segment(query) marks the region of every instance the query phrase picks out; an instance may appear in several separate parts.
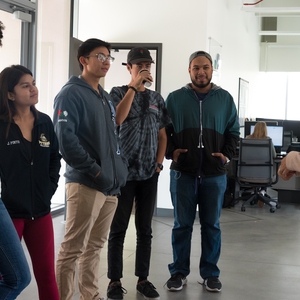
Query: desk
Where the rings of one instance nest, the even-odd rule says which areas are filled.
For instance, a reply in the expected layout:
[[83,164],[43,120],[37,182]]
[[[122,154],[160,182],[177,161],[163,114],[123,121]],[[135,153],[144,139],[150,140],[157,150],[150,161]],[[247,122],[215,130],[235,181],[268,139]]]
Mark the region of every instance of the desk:
[[[272,189],[277,191],[278,193],[278,202],[300,203],[300,177],[293,176],[292,178],[286,181],[281,178],[282,177],[278,176],[278,182],[270,187],[272,188]],[[282,157],[278,157],[274,159],[274,162],[280,165],[280,164]]]
[[299,203],[300,201],[300,177],[293,176],[290,180],[285,181],[280,177],[278,177],[278,182],[274,185],[270,187],[278,192],[278,202],[282,202]]

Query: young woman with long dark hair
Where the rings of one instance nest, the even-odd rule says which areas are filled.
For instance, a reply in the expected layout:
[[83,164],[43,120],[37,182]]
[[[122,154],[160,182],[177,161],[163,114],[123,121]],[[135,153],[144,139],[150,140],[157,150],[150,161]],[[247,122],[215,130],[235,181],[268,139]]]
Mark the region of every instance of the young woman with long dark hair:
[[58,290],[55,278],[54,257],[54,237],[52,219],[50,212],[51,199],[57,188],[58,183],[61,157],[59,153],[58,143],[50,117],[36,109],[35,105],[38,101],[38,90],[30,70],[20,65],[14,65],[4,69],[0,75],[0,154],[1,198],[13,222],[20,239],[23,237],[31,257],[34,273],[38,287],[40,300],[59,300]]

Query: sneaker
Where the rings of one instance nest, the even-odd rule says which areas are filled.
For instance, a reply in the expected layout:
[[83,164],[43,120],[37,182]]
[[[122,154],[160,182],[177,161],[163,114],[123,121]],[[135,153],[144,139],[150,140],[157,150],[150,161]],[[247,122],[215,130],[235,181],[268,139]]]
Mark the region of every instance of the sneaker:
[[263,196],[265,196],[266,192],[265,190],[261,190],[259,193]]
[[208,277],[210,278],[206,278],[203,283],[206,287],[206,290],[212,292],[220,292],[222,288],[222,285],[218,278],[219,277]]
[[171,275],[171,278],[167,281],[166,286],[167,284],[167,289],[170,291],[178,291],[182,290],[183,286],[186,285],[187,281],[187,279],[184,275],[180,273],[178,273]]
[[159,299],[160,296],[159,295],[154,286],[150,281],[146,280],[138,282],[138,283],[136,287],[137,291],[146,299]]
[[115,300],[122,300],[123,298],[123,294],[127,294],[127,290],[123,288],[121,283],[120,281],[116,281],[111,283],[110,283],[107,289],[107,296],[108,300],[112,299]]

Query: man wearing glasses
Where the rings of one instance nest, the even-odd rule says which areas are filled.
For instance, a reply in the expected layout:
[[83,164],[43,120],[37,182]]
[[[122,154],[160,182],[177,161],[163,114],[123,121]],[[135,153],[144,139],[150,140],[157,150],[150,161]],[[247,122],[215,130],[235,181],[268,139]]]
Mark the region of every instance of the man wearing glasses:
[[66,162],[66,190],[67,208],[65,234],[58,256],[56,270],[58,286],[61,300],[72,300],[75,288],[75,266],[78,261],[78,282],[81,299],[101,299],[98,290],[98,275],[100,256],[100,252],[106,241],[111,222],[117,206],[117,197],[121,186],[125,185],[127,174],[127,168],[121,157],[115,127],[115,110],[109,96],[99,84],[99,80],[106,75],[114,59],[110,55],[110,44],[97,39],[89,39],[79,46],[77,57],[82,73],[79,77],[72,76],[54,99],[54,124],[60,147],[61,154]]
[[127,292],[122,286],[120,281],[123,276],[123,245],[126,232],[132,211],[133,203],[135,204],[135,223],[137,235],[135,270],[135,274],[138,278],[136,288],[139,293],[143,295],[145,299],[158,299],[159,295],[152,283],[148,280],[150,261],[152,232],[151,223],[156,199],[157,185],[159,173],[163,168],[162,164],[165,153],[167,141],[165,126],[170,122],[166,110],[164,101],[160,94],[144,87],[152,81],[151,70],[152,58],[148,49],[141,47],[135,47],[128,53],[126,66],[131,75],[130,84],[113,88],[110,94],[116,106],[116,122],[119,127],[121,145],[123,153],[127,160],[129,173],[126,186],[122,187],[118,205],[111,227],[108,244],[108,277],[110,281],[107,293],[108,299],[123,299],[123,293]]

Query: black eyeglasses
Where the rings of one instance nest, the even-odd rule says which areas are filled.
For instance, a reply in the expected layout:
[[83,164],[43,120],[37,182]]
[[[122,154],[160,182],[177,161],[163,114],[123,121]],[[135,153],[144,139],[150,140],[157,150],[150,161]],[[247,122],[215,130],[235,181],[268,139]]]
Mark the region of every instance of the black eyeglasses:
[[106,60],[107,61],[110,63],[114,63],[112,62],[116,59],[115,58],[109,55],[110,56],[105,56],[105,55],[101,53],[97,53],[97,54],[86,56],[86,58],[93,57],[97,57],[99,61],[101,61],[103,64]]

